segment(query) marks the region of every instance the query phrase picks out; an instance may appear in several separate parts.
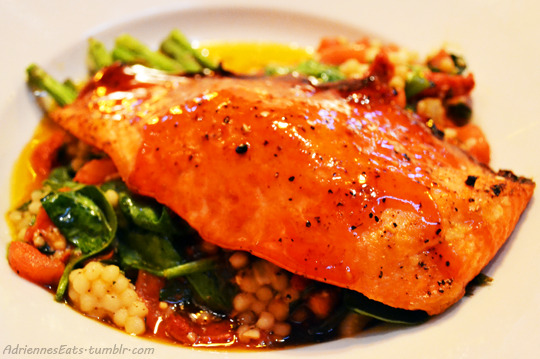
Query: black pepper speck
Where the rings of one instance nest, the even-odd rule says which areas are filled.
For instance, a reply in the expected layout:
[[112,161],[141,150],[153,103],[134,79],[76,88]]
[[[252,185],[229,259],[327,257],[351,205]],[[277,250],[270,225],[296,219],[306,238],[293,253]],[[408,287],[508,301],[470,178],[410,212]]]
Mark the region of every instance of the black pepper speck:
[[496,184],[496,185],[491,186],[491,190],[492,190],[495,196],[499,196],[503,189],[503,186],[501,185]]
[[475,184],[478,177],[469,175],[466,180],[465,183],[467,186],[474,187]]
[[247,144],[242,144],[238,146],[237,147],[235,151],[239,154],[244,154],[248,151],[249,145]]

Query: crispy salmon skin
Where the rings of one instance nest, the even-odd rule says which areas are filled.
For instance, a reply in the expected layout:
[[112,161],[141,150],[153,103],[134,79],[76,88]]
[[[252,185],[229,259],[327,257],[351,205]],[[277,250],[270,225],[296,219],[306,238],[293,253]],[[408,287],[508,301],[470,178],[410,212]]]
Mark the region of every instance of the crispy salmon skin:
[[495,172],[447,142],[413,113],[396,105],[391,91],[374,77],[320,88],[302,79],[286,78],[188,77],[167,76],[140,66],[129,67],[114,65],[97,74],[73,103],[52,113],[53,120],[80,139],[106,152],[115,163],[122,178],[132,190],[151,197],[168,206],[195,228],[205,240],[225,248],[247,251],[300,275],[360,292],[369,298],[397,308],[426,311],[430,315],[441,313],[463,296],[465,287],[493,257],[510,235],[533,194],[535,184],[508,171]]

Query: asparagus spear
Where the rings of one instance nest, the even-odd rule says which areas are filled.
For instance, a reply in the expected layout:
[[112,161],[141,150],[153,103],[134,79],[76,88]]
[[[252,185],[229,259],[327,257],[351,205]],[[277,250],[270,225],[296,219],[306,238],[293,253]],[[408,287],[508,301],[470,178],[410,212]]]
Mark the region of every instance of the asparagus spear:
[[66,79],[63,83],[64,86],[68,88],[69,88],[76,93],[80,92],[76,84],[70,79]]
[[191,54],[202,67],[207,68],[213,71],[217,70],[219,68],[218,64],[206,56],[203,55],[201,51],[192,47],[189,41],[183,33],[176,29],[173,29],[168,36],[162,44],[162,51],[165,51],[164,45],[174,48],[182,49]]
[[136,56],[133,52],[125,48],[121,47],[115,47],[112,51],[112,56],[114,60],[117,60],[123,63],[128,64],[140,63],[142,60]]
[[176,61],[158,52],[151,51],[148,47],[130,35],[125,34],[118,37],[117,36],[115,48],[113,52],[113,56],[120,56],[123,58],[117,58],[122,61],[129,60],[128,63],[141,63],[150,67],[172,73],[178,73],[183,71],[182,66]]
[[35,64],[31,64],[27,69],[28,83],[32,88],[46,91],[56,102],[60,106],[64,106],[74,101],[78,94],[76,90],[71,86],[60,83],[38,66]]
[[88,41],[88,53],[87,60],[89,69],[91,73],[95,73],[104,67],[108,66],[112,64],[113,60],[112,54],[108,51],[103,43],[91,37]]
[[308,76],[312,76],[324,82],[328,82],[337,81],[345,79],[345,75],[335,66],[327,65],[317,62],[314,60],[307,60],[293,67],[274,65],[267,66],[265,70],[266,74],[272,76],[279,75],[283,75],[295,72]]
[[160,47],[161,51],[181,64],[187,73],[197,73],[201,72],[203,68],[192,55],[190,51],[178,45],[174,40],[168,38],[163,41]]

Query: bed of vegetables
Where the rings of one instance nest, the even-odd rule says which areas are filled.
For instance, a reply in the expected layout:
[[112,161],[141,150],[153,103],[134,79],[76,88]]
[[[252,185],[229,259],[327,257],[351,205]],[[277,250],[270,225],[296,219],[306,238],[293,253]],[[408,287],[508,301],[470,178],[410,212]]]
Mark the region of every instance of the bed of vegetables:
[[[206,242],[186,223],[167,208],[153,200],[132,193],[118,177],[113,163],[105,155],[85,146],[63,131],[45,122],[47,129],[20,162],[32,167],[34,177],[18,197],[27,198],[7,215],[15,237],[8,250],[8,262],[18,274],[55,292],[56,301],[70,303],[86,314],[125,329],[129,332],[164,338],[189,345],[211,345],[257,347],[323,341],[343,334],[352,335],[364,327],[381,321],[410,324],[426,321],[427,314],[391,308],[369,300],[358,293],[325,285],[274,269],[274,274],[286,276],[285,285],[262,282],[272,292],[267,302],[280,301],[286,304],[286,316],[274,314],[271,325],[261,320],[263,312],[273,312],[269,303],[259,312],[251,307],[255,317],[246,316],[240,301],[244,299],[263,301],[256,290],[251,294],[241,280],[242,274],[256,272],[257,260],[247,255],[220,249]],[[269,75],[307,76],[314,83],[345,80],[351,77],[361,77],[378,67],[385,72],[396,93],[396,104],[416,111],[431,121],[432,129],[453,137],[463,145],[471,132],[468,124],[471,114],[468,95],[474,83],[462,58],[441,49],[422,64],[399,48],[366,39],[355,42],[337,38],[323,39],[315,54],[282,46],[276,53],[276,45],[242,44],[243,48],[261,50],[259,57],[268,56],[264,49],[272,49],[276,58],[288,58],[280,63],[265,57],[264,68],[254,70]],[[97,39],[89,39],[89,73],[94,76],[100,69],[118,61],[128,64],[140,64],[174,74],[199,75],[229,75],[238,68],[216,59],[236,44],[214,45],[205,50],[194,48],[181,32],[174,29],[155,52],[129,35],[120,35],[110,51]],[[60,84],[37,65],[29,65],[28,82],[45,113],[74,101],[81,85],[68,81]],[[108,283],[105,275],[86,273],[84,279],[74,280],[90,262],[100,262],[107,268],[117,267],[120,271]],[[139,312],[144,327],[127,324],[127,316]],[[129,290],[134,290],[139,298],[124,305],[123,298]],[[100,297],[95,283],[99,280],[109,286]],[[126,277],[130,283],[115,291],[111,289]],[[353,322],[357,324],[355,330],[337,330]],[[483,143],[483,137],[475,132],[476,138]],[[109,300],[109,304],[97,303]]]

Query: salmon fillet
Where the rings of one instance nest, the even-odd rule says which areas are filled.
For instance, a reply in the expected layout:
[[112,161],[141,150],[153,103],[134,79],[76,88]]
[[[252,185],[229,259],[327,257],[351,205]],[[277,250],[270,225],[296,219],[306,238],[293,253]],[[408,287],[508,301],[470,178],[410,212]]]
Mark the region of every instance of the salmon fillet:
[[495,172],[444,140],[434,128],[430,128],[416,115],[395,105],[392,92],[374,78],[317,87],[304,80],[295,78],[183,77],[170,76],[138,66],[128,67],[114,65],[97,74],[73,103],[52,113],[53,120],[82,140],[104,151],[111,157],[129,188],[167,205],[199,232],[202,238],[223,248],[248,251],[294,273],[359,292],[372,299],[393,307],[438,314],[460,299],[467,285],[493,257],[510,235],[533,194],[535,184],[508,171]]

